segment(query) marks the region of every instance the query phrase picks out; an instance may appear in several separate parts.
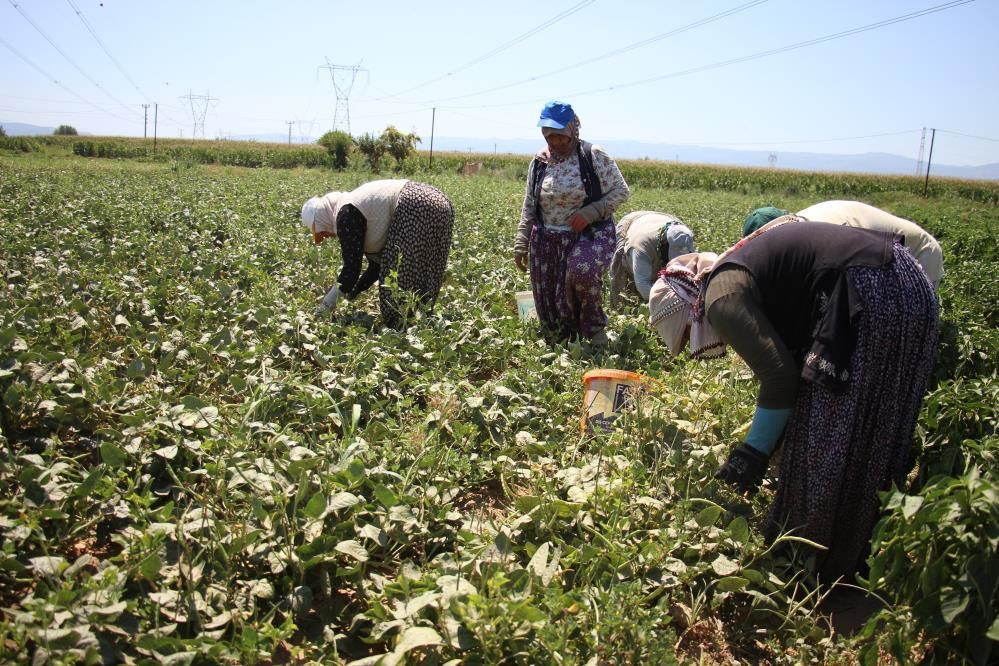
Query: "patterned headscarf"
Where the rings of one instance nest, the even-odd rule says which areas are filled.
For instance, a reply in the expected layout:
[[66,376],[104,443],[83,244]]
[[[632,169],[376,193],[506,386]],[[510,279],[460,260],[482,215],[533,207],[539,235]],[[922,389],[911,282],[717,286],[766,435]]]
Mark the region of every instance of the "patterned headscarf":
[[707,276],[718,259],[718,255],[710,252],[684,254],[669,262],[661,272],[650,293],[650,316],[649,321],[666,344],[670,354],[675,357],[681,351],[683,338],[689,326],[691,356],[695,358],[710,358],[724,355],[724,343],[703,315],[703,297],[701,292]]
[[558,164],[572,157],[575,153],[580,140],[580,130],[581,124],[578,115],[574,115],[573,120],[568,123],[565,128],[542,127],[542,134],[546,137],[551,134],[556,134],[568,136],[571,140],[564,151],[556,154],[551,152],[547,144],[544,148],[537,153],[536,157],[540,160],[550,165]]

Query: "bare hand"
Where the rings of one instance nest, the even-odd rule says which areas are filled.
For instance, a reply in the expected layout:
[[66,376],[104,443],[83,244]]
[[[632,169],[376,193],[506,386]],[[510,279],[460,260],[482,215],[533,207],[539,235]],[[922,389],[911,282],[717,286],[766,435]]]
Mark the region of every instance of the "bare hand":
[[580,213],[576,213],[570,218],[569,223],[572,228],[574,232],[581,233],[590,223]]

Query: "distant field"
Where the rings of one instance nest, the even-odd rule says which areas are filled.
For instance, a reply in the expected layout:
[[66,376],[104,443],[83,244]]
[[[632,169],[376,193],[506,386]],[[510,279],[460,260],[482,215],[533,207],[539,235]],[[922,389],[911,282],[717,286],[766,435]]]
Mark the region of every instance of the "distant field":
[[[996,472],[999,347],[999,183],[932,180],[925,198],[921,179],[711,168],[639,161],[621,163],[634,194],[620,212],[654,208],[679,215],[695,230],[700,248],[720,251],[738,239],[743,217],[755,207],[771,204],[794,210],[823,199],[855,197],[914,220],[942,241],[947,272],[940,293],[944,323],[938,363],[917,429],[918,460],[908,488],[887,496],[869,584],[888,602],[878,629],[851,638],[825,629],[801,544],[786,536],[787,549],[767,549],[756,529],[772,490],[746,501],[712,477],[751,417],[757,384],[735,355],[704,363],[667,359],[637,302],[613,312],[609,347],[547,343],[516,315],[513,293],[529,286],[510,256],[528,168],[526,156],[433,155],[419,154],[402,173],[442,188],[456,205],[456,232],[446,281],[436,312],[399,332],[381,329],[374,289],[328,318],[314,315],[315,305],[339,269],[338,251],[329,243],[317,249],[297,219],[305,198],[396,172],[329,171],[321,148],[222,142],[158,142],[156,155],[141,140],[53,137],[29,146],[0,142],[0,598],[0,660],[64,663],[459,663],[848,663],[933,658],[987,662],[999,637],[999,479]],[[581,377],[594,367],[634,370],[658,380],[635,413],[624,416],[610,433],[580,435]],[[484,162],[477,176],[457,175],[464,161]]]

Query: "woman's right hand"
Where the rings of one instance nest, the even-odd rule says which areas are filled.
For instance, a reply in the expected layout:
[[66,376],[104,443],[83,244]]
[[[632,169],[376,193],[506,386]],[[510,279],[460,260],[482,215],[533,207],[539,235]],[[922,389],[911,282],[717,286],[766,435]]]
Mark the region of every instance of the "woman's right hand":
[[527,253],[519,252],[515,252],[514,257],[515,263],[521,272],[527,272]]

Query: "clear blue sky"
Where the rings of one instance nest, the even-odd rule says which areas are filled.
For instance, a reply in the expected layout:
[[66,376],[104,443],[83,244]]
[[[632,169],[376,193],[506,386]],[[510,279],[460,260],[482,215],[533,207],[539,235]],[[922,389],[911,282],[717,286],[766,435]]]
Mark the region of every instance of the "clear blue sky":
[[[845,153],[886,152],[917,158],[923,128],[937,127],[934,163],[975,166],[999,160],[999,1],[980,0],[959,4],[938,0],[652,0],[458,1],[388,2],[177,0],[0,0],[0,123],[67,124],[92,134],[142,136],[144,104],[159,104],[159,136],[191,137],[204,103],[204,137],[274,134],[312,140],[333,125],[337,99],[328,64],[359,68],[349,94],[350,133],[381,132],[388,124],[418,134],[427,148],[433,119],[435,136],[539,139],[536,116],[546,99],[569,100],[582,118],[584,138],[606,145],[625,140],[777,151]],[[949,4],[941,11],[822,41],[829,37]],[[352,72],[334,70],[345,89]],[[147,132],[152,135],[152,105]]]

